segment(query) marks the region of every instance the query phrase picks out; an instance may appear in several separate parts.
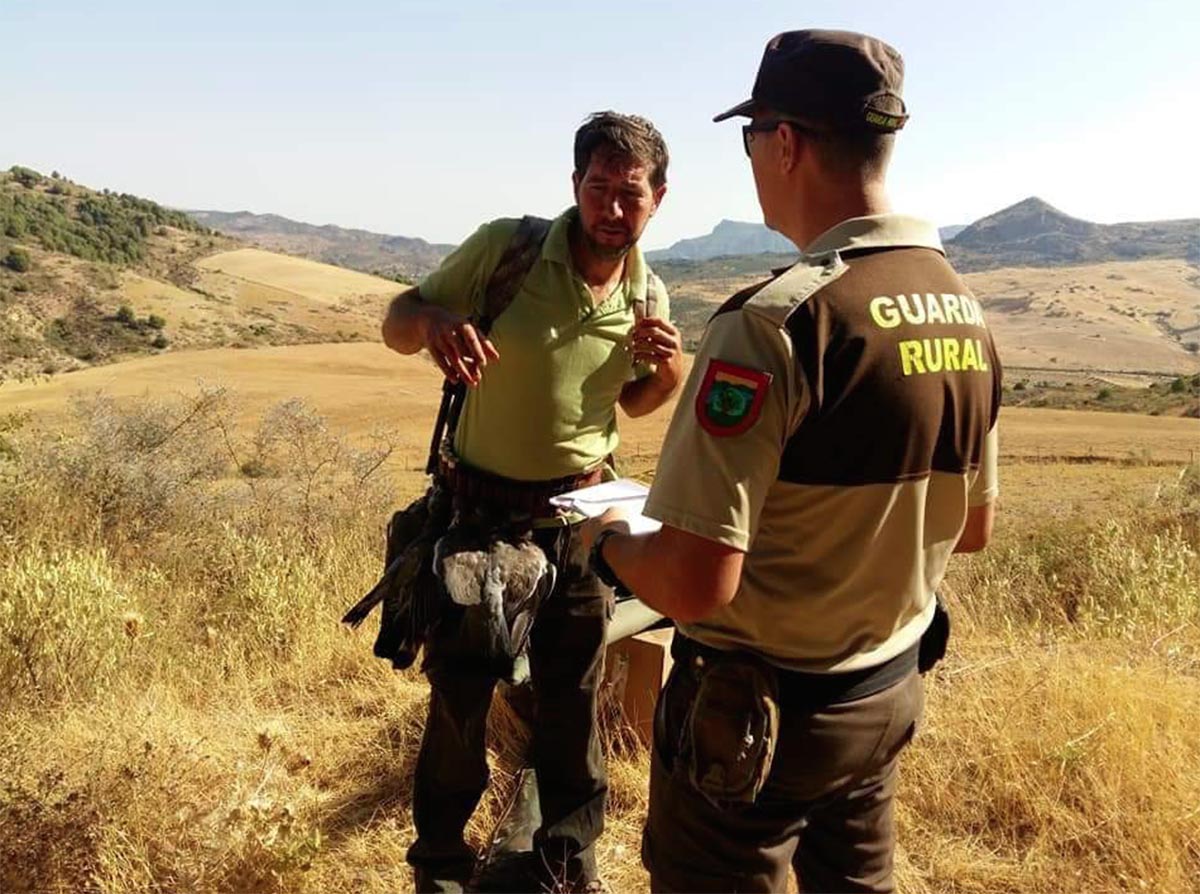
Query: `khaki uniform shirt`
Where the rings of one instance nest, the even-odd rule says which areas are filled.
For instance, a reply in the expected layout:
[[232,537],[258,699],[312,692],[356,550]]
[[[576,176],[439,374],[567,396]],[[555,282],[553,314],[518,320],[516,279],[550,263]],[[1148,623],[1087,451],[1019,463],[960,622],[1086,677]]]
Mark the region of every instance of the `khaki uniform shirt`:
[[[491,335],[501,359],[488,365],[477,388],[469,390],[456,433],[455,448],[459,458],[476,468],[512,479],[532,481],[565,477],[595,467],[616,450],[619,440],[615,410],[623,385],[651,371],[632,365],[628,336],[635,319],[635,302],[645,301],[649,279],[654,278],[657,298],[656,316],[669,319],[667,290],[647,266],[637,245],[627,254],[624,277],[599,306],[571,261],[567,230],[578,212],[573,207],[554,220],[540,254],[510,305],[498,318]],[[499,219],[483,225],[418,285],[421,299],[466,316],[479,310],[488,280],[520,222],[516,219]]]
[[700,622],[680,626],[685,634],[713,647],[753,650],[782,667],[814,672],[839,672],[879,665],[916,643],[932,618],[935,594],[970,507],[989,503],[998,496],[996,423],[1000,392],[1000,367],[978,303],[946,261],[934,227],[897,214],[847,220],[818,238],[795,266],[731,299],[710,322],[663,448],[645,513],[670,525],[747,552],[739,588],[733,602]]

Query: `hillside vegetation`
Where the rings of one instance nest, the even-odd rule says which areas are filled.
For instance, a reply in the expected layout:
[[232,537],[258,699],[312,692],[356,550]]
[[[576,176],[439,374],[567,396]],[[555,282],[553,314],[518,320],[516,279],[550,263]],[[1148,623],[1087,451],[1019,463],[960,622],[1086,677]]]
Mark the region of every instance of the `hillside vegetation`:
[[[421,487],[415,471],[394,491],[384,471],[396,456],[389,441],[348,442],[303,403],[291,399],[251,414],[228,392],[210,390],[128,406],[99,396],[76,401],[71,423],[44,431],[10,414],[0,433],[0,890],[42,892],[391,892],[411,885],[403,854],[412,837],[409,784],[428,691],[416,672],[394,674],[370,655],[371,630],[349,633],[336,620],[377,574],[386,511]],[[899,799],[900,885],[911,892],[1189,892],[1200,870],[1200,653],[1200,471],[1194,466],[1074,466],[1006,458],[1000,522],[994,546],[977,557],[956,557],[945,591],[956,623],[951,655],[928,680],[925,725],[905,758]],[[647,757],[610,712],[606,720],[611,773],[610,823],[599,848],[600,867],[614,891],[645,890],[637,844],[646,799]],[[512,756],[494,753],[494,787],[469,832],[482,845],[511,782]],[[637,473],[652,467],[658,427],[636,428],[621,452]]]
[[164,208],[151,201],[127,194],[115,194],[105,190],[99,193],[77,186],[54,172],[49,178],[27,168],[15,166],[6,174],[0,173],[0,233],[9,240],[31,240],[47,251],[64,253],[81,259],[119,264],[134,264],[146,258],[149,238],[159,228],[170,227],[180,231],[207,234],[208,230],[185,214]]
[[375,338],[382,306],[399,288],[393,281],[261,251],[244,256],[238,243],[207,229],[188,216],[134,196],[92,191],[56,175],[45,177],[24,167],[0,174],[0,380],[66,372],[133,356],[184,347],[250,346]]

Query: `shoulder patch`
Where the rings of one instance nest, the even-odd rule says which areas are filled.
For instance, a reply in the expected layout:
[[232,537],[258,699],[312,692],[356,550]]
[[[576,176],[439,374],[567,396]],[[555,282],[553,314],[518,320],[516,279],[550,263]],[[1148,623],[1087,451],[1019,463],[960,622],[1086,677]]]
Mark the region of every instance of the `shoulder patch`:
[[782,327],[791,314],[814,294],[837,279],[847,271],[848,267],[836,250],[812,255],[802,255],[797,263],[756,292],[744,305],[744,310],[755,313]]
[[750,429],[758,419],[773,375],[769,373],[711,358],[695,400],[695,409],[699,423],[708,433],[719,437],[739,435]]

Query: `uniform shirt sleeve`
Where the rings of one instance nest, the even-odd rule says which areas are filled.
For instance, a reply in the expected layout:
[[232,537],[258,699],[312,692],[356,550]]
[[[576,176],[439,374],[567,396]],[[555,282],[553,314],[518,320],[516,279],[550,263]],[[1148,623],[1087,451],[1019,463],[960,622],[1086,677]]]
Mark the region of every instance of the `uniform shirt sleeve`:
[[430,273],[419,283],[418,290],[422,300],[463,316],[468,316],[481,308],[483,291],[503,252],[505,245],[515,229],[516,221],[500,220],[483,224],[465,241],[445,258],[436,270]]
[[995,501],[999,493],[998,470],[998,425],[993,425],[985,440],[978,470],[968,492],[968,506],[973,507],[985,505]]
[[[744,551],[749,549],[768,490],[775,482],[784,445],[794,428],[796,408],[801,398],[789,337],[771,319],[743,310],[720,314],[709,324],[667,434],[644,513],[668,525]],[[703,406],[698,400],[711,361],[720,361],[770,376],[757,420],[741,434],[713,434],[700,423]]]

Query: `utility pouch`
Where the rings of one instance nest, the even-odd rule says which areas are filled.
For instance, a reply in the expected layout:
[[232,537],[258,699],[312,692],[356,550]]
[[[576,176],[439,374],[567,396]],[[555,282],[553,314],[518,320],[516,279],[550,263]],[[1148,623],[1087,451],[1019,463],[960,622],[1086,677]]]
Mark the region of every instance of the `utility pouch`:
[[778,678],[775,670],[765,662],[742,654],[729,654],[703,668],[685,732],[686,765],[692,785],[717,805],[753,804],[770,774],[779,733]]
[[951,630],[950,616],[940,595],[935,595],[935,611],[932,621],[920,640],[918,658],[918,670],[922,675],[933,668],[945,655]]
[[384,573],[375,586],[346,613],[342,621],[353,628],[358,627],[376,605],[382,603],[380,629],[373,649],[375,656],[391,661],[395,669],[405,669],[413,664],[431,626],[437,619],[442,609],[441,588],[433,572],[433,554],[437,540],[450,525],[450,496],[435,482],[425,495],[394,515],[388,524]]

